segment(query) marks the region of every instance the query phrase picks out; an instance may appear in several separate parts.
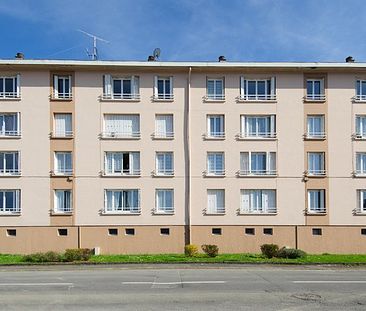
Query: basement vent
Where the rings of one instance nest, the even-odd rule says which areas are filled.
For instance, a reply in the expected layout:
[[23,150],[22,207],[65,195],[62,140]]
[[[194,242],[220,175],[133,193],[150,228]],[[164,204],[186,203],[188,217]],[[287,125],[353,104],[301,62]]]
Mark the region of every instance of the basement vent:
[[8,237],[15,237],[16,235],[16,229],[7,229],[6,232]]
[[58,235],[61,236],[68,236],[68,229],[58,229]]

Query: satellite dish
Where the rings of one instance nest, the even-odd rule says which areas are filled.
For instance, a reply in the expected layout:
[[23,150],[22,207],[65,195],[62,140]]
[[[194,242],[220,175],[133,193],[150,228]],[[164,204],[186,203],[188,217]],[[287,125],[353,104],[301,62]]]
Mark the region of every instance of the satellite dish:
[[161,51],[160,48],[155,48],[153,52],[153,55],[155,60],[158,59],[159,59]]

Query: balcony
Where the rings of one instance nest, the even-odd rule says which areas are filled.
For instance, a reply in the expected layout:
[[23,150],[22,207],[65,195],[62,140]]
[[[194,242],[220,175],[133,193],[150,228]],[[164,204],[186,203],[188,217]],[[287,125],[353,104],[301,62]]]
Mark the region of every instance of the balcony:
[[324,207],[321,207],[317,208],[312,208],[314,209],[307,208],[306,211],[306,215],[325,215],[326,213],[326,208]]
[[304,97],[304,101],[307,102],[325,102],[326,98],[325,94],[308,94]]
[[74,131],[64,131],[62,132],[51,132],[50,135],[51,138],[60,139],[72,139],[74,137],[73,132]]
[[216,169],[218,170],[211,170],[203,171],[203,176],[206,177],[225,177],[225,170],[220,170]]
[[156,101],[170,101],[168,102],[174,101],[174,96],[173,94],[159,93],[160,94],[156,94],[153,96],[153,100]]
[[140,94],[138,93],[114,93],[110,94],[103,94],[101,97],[102,100],[107,101],[140,101]]
[[100,134],[100,138],[105,139],[140,139],[141,137],[141,136],[140,132],[118,132],[111,131],[107,132],[103,132]]
[[15,138],[13,139],[21,138],[21,132],[17,130],[0,130],[0,138]]
[[152,139],[161,140],[170,140],[174,139],[174,132],[155,132],[151,135]]
[[211,132],[209,133],[204,133],[202,136],[204,140],[224,140],[225,138],[225,132]]
[[0,92],[0,100],[20,100],[21,98],[21,94],[17,92]]
[[326,138],[326,133],[324,132],[312,132],[310,133],[305,133],[303,136],[305,141],[306,140],[325,140]]
[[130,170],[132,169],[127,169],[125,170],[111,172],[105,171],[105,170],[101,172],[101,175],[104,177],[137,177],[141,176],[141,170],[139,169]]
[[277,171],[275,170],[240,170],[237,172],[237,176],[240,177],[276,177],[277,175]]
[[276,215],[277,213],[277,208],[275,207],[268,207],[266,208],[257,208],[255,211],[253,208],[245,209],[241,208],[239,212],[239,214],[246,215]]
[[0,177],[16,177],[21,176],[21,170],[16,168],[8,169],[10,168],[3,168],[1,169],[0,170]]
[[238,97],[238,101],[241,102],[274,102],[278,99],[277,98],[275,94],[251,94],[253,95],[246,94],[242,94]]
[[160,170],[156,170],[152,171],[152,176],[155,177],[174,177],[174,169],[158,169]]
[[272,140],[277,138],[277,134],[272,132],[258,132],[256,133],[240,133],[236,135],[236,139],[239,140]]

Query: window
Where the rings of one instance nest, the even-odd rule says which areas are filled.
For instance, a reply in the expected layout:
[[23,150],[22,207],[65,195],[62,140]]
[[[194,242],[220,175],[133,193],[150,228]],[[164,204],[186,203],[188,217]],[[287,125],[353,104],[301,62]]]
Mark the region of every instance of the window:
[[225,190],[221,189],[217,190],[216,189],[214,190],[207,190],[207,198],[208,204],[206,213],[209,214],[224,214],[225,212]]
[[356,211],[358,213],[366,213],[366,190],[362,189],[364,190],[357,190],[357,201],[358,203]]
[[20,165],[19,152],[15,151],[17,152],[0,152],[0,175],[7,175],[14,176],[20,175]]
[[154,99],[161,100],[172,100],[173,98],[173,78],[171,77],[161,77],[155,76],[154,81]]
[[276,190],[261,190],[241,190],[241,213],[256,213],[262,214],[277,213],[276,202]]
[[156,189],[156,202],[155,213],[173,213],[174,211],[174,190],[172,189]]
[[275,77],[268,79],[246,79],[245,77],[241,77],[240,90],[241,88],[240,100],[256,100],[260,101],[267,100],[276,100],[276,88]]
[[273,228],[263,228],[263,234],[266,235],[273,235]]
[[139,100],[140,96],[139,91],[139,76],[122,77],[124,78],[118,77],[113,77],[110,75],[104,75],[104,84],[103,99],[122,100],[122,99],[129,100]]
[[326,212],[325,205],[325,190],[321,189],[323,190],[308,190],[308,207],[307,212],[309,213],[313,213],[317,214],[318,213],[323,214]]
[[0,190],[0,214],[20,214],[21,210],[20,205],[20,190]]
[[225,138],[224,121],[224,115],[208,115],[207,118],[207,133],[206,138]]
[[322,234],[322,229],[320,228],[312,228],[312,235],[314,235],[321,236]]
[[53,98],[56,99],[71,99],[72,97],[71,77],[67,75],[65,76],[58,75],[54,75],[54,87]]
[[71,213],[72,211],[72,190],[55,190],[54,205],[54,212],[57,213]]
[[326,173],[325,168],[325,156],[324,152],[309,152],[308,155],[308,175],[311,176],[325,176]]
[[167,115],[161,114],[155,116],[155,129],[154,138],[161,139],[174,138],[173,121],[173,115]]
[[307,132],[305,137],[311,139],[324,139],[325,137],[324,117],[323,115],[308,115],[307,118]]
[[356,129],[355,138],[366,138],[366,115],[357,115],[356,118]]
[[125,235],[130,235],[131,236],[135,235],[135,229],[133,228],[126,228],[125,231]]
[[157,152],[156,155],[156,172],[155,170],[156,175],[163,175],[170,176],[174,175],[173,153],[174,152]]
[[240,138],[275,138],[276,134],[275,115],[261,116],[251,116],[247,115],[245,116],[241,116],[241,133]]
[[209,176],[224,176],[225,174],[224,156],[224,152],[208,152],[207,155],[207,168],[206,175]]
[[240,167],[239,176],[245,176],[252,175],[259,176],[272,175],[276,175],[276,152],[242,152],[240,155],[241,160]]
[[105,190],[105,206],[104,213],[140,213],[140,191],[137,189],[130,189],[126,190]]
[[364,152],[357,152],[356,155],[356,173],[355,171],[356,176],[359,175],[365,175],[366,173],[366,153]]
[[361,228],[361,235],[366,235],[366,228]]
[[52,136],[55,137],[60,137],[64,138],[71,137],[73,136],[72,125],[72,114],[70,113],[55,113],[54,116],[54,131]]
[[209,100],[223,100],[225,99],[224,90],[224,79],[222,78],[218,78],[220,79],[207,79],[207,92],[206,99]]
[[212,235],[222,235],[222,228],[212,228]]
[[255,235],[255,228],[245,228],[245,234],[248,235]]
[[163,235],[170,235],[170,229],[168,228],[160,228],[160,234]]
[[105,175],[140,175],[140,152],[105,152],[105,167],[104,171]]
[[366,100],[366,80],[357,80],[356,83],[356,97],[355,99],[359,101],[363,101]]
[[15,137],[20,136],[20,114],[18,113],[0,113],[0,138],[1,136],[8,137]]
[[308,100],[325,100],[324,85],[324,80],[322,79],[307,79],[306,83],[307,87],[307,91],[306,98]]
[[20,98],[20,75],[15,75],[17,76],[1,77],[0,78],[0,98],[6,99],[7,98]]
[[16,237],[16,229],[7,229],[6,232],[7,236],[10,237]]
[[104,131],[102,137],[107,138],[140,138],[140,119],[139,115],[107,114],[104,117]]
[[72,152],[55,152],[54,169],[54,174],[57,175],[72,175],[73,171],[72,162]]
[[111,236],[118,236],[118,229],[116,228],[109,228],[108,231],[108,235]]
[[67,236],[68,234],[68,229],[58,229],[58,235],[61,236]]

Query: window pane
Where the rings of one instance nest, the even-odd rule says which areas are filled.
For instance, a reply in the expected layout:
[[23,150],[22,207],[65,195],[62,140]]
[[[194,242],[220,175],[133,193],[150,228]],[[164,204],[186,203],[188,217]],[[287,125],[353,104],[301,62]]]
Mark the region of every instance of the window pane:
[[121,84],[121,80],[113,80],[113,93],[116,94],[121,94],[122,92]]
[[158,94],[164,94],[164,80],[158,80],[158,86],[157,84],[158,90]]
[[313,81],[307,81],[307,93],[308,95],[312,95],[313,93]]
[[257,84],[258,91],[257,89],[258,95],[264,95],[266,94],[265,89],[266,86],[265,83],[266,85],[265,81],[258,81]]
[[256,95],[256,81],[248,81],[248,95]]
[[8,211],[13,211],[11,210],[15,209],[15,193],[12,191],[6,191],[5,194],[5,210]]
[[123,80],[123,94],[131,94],[131,80]]
[[362,94],[360,95],[366,95],[366,81],[362,81],[361,83],[362,87],[361,90]]
[[214,81],[212,80],[208,80],[207,83],[207,94],[210,95],[214,95]]
[[320,95],[321,93],[321,81],[315,81],[313,82],[314,84],[314,94],[316,95]]
[[5,92],[8,93],[15,92],[14,85],[14,78],[5,78]]

